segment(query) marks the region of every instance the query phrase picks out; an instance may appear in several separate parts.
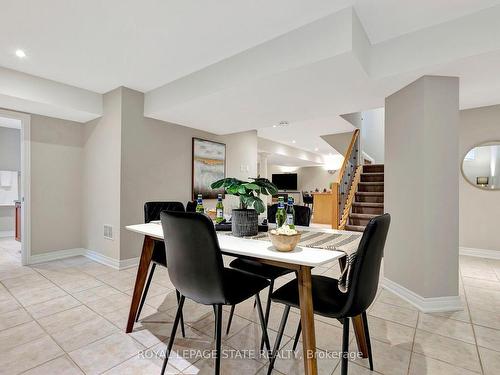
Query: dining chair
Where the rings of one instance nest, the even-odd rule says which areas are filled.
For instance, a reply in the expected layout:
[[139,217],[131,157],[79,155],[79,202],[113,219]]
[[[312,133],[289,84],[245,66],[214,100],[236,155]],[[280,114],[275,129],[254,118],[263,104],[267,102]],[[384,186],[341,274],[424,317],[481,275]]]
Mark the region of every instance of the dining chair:
[[[271,301],[271,295],[273,292],[275,280],[280,277],[295,271],[276,266],[266,265],[249,259],[241,258],[237,258],[229,264],[230,267],[262,277],[270,281],[268,296],[266,303],[265,316],[266,325],[268,322],[270,313]],[[303,226],[310,226],[311,212],[310,207],[294,205],[296,225]],[[231,309],[226,332],[229,333],[233,316],[234,314],[235,306],[232,306]],[[275,223],[275,218],[276,210],[272,209],[270,213],[274,212],[274,216],[271,217],[272,221],[269,220],[270,212],[270,207],[274,207],[277,209],[277,205],[268,206],[268,222]],[[263,341],[261,341],[261,350],[263,346]]]
[[196,208],[197,202],[195,201],[188,201],[186,205],[186,212],[196,212]]
[[[370,370],[373,370],[373,362],[366,310],[372,304],[377,292],[379,280],[380,267],[387,235],[390,223],[390,214],[385,214],[371,219],[366,227],[355,255],[350,257],[346,270],[347,289],[345,293],[339,289],[339,280],[319,275],[312,275],[312,292],[314,313],[326,317],[338,319],[342,323],[343,327],[341,375],[347,375],[348,362],[349,324],[349,319],[361,315],[365,332],[369,359]],[[271,297],[273,301],[284,304],[285,307],[274,346],[268,370],[268,375],[272,372],[291,306],[299,309],[299,295],[297,278],[276,290]],[[296,333],[300,334],[300,327]]]
[[[167,268],[166,253],[164,241],[160,240],[155,240],[154,243],[152,258],[152,265],[148,275],[147,281],[142,295],[135,322],[137,322],[146,299],[156,266],[158,265]],[[152,201],[144,203],[144,218],[145,224],[156,220],[160,220],[160,213],[166,210],[184,212],[184,207],[183,203],[174,201]],[[184,338],[185,332],[183,316],[181,314],[181,331]],[[176,290],[177,303],[180,299],[180,293]]]
[[163,211],[161,215],[161,221],[165,238],[165,244],[168,249],[167,257],[169,276],[172,283],[181,295],[166,352],[161,374],[164,374],[175,338],[177,327],[180,319],[185,298],[190,299],[197,303],[205,305],[212,305],[215,311],[215,338],[216,342],[215,361],[215,375],[220,373],[221,348],[222,310],[223,305],[234,305],[255,296],[260,321],[266,347],[269,352],[270,348],[266,325],[259,296],[259,292],[267,287],[269,283],[266,279],[230,268],[225,268],[214,226],[210,218],[204,214],[168,211]]

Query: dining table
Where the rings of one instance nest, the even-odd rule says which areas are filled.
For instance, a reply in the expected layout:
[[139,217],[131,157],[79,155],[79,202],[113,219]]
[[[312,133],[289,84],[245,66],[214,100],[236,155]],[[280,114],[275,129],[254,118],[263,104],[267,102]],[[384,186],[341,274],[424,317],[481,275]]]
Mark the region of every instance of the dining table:
[[[280,252],[275,249],[265,233],[261,233],[253,238],[243,238],[234,236],[229,232],[217,232],[218,241],[222,253],[226,255],[251,259],[266,264],[282,267],[296,271],[299,289],[300,312],[302,331],[304,373],[308,375],[318,375],[317,362],[311,275],[312,268],[325,266],[335,261],[340,263],[341,268],[345,267],[346,254],[356,249],[361,236],[359,233],[325,228],[297,227],[302,233],[304,238],[292,252]],[[157,221],[144,224],[140,224],[125,226],[128,230],[144,236],[143,244],[126,329],[126,334],[132,332],[151,261],[155,240],[165,240],[161,224]],[[353,317],[353,326],[360,355],[365,359],[368,355],[368,350],[362,316]]]

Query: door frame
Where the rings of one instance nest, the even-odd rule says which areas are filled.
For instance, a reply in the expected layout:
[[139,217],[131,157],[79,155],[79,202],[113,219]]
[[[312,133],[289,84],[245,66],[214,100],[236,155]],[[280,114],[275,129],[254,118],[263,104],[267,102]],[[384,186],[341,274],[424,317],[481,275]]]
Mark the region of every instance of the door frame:
[[0,109],[0,115],[4,117],[20,120],[21,122],[20,136],[21,142],[21,192],[20,196],[21,202],[21,259],[22,265],[27,265],[30,263],[31,253],[31,192],[30,186],[31,178],[30,168],[31,154],[31,116],[28,114],[8,110]]

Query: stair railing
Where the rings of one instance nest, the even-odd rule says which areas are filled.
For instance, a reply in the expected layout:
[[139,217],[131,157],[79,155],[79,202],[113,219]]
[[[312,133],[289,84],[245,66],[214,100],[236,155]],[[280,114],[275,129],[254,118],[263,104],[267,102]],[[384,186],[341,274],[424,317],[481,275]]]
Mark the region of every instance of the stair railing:
[[359,129],[356,129],[353,133],[349,146],[344,156],[344,160],[341,168],[339,171],[337,182],[332,183],[333,204],[332,215],[332,229],[338,229],[341,224],[343,216],[349,197],[349,193],[355,177],[359,163]]

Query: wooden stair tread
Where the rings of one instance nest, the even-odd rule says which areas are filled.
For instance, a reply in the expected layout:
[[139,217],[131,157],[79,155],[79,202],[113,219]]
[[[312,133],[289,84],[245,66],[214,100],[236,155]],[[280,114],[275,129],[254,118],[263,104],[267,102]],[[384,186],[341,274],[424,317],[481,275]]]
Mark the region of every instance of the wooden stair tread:
[[380,181],[375,181],[377,182],[359,182],[359,185],[366,185],[377,186],[384,185],[384,182]]
[[358,192],[360,191],[356,192],[357,195],[374,196],[383,196],[384,194],[384,192]]
[[349,231],[364,232],[365,228],[365,226],[349,225],[349,224],[345,226],[345,229]]
[[361,174],[363,175],[374,176],[384,175],[384,172],[362,172]]
[[350,213],[350,215],[348,215],[352,218],[363,219],[371,219],[378,216],[380,215],[372,214],[368,214],[354,213]]
[[384,206],[384,204],[383,203],[365,202],[353,202],[353,206],[364,207],[378,207],[383,208]]

